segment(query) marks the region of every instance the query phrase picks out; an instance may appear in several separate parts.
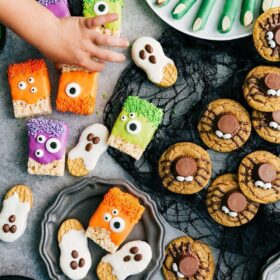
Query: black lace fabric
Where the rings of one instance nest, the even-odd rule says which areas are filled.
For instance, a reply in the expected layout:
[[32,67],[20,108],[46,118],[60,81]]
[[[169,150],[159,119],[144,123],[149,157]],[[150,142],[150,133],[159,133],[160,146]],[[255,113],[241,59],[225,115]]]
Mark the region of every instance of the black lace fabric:
[[[136,95],[149,101],[164,110],[164,120],[151,143],[140,160],[136,161],[130,157],[110,147],[109,152],[123,168],[133,176],[140,188],[149,193],[156,202],[159,210],[170,224],[196,239],[199,239],[219,250],[215,278],[219,280],[246,279],[256,280],[265,261],[270,255],[280,250],[280,203],[265,205],[261,206],[255,218],[249,224],[236,228],[227,228],[214,222],[208,213],[205,205],[206,189],[195,195],[182,195],[171,193],[162,186],[158,173],[158,161],[162,153],[172,144],[183,141],[189,141],[205,147],[199,137],[197,129],[197,124],[207,104],[213,100],[220,98],[230,98],[238,101],[246,107],[248,111],[252,112],[244,100],[242,92],[242,84],[246,75],[251,68],[258,65],[267,64],[257,55],[251,38],[224,43],[203,41],[184,36],[168,28],[159,40],[168,56],[174,59],[179,71],[179,77],[176,85],[168,89],[162,89],[155,86],[148,81],[144,72],[134,65],[130,65],[122,74],[111,98],[105,107],[104,118],[104,123],[111,129],[127,96]],[[253,131],[249,141],[240,149],[234,152],[223,154],[209,150],[213,166],[213,178],[228,172],[237,172],[238,166],[241,160],[246,154],[259,149],[264,149],[279,155],[279,146],[264,141]]]

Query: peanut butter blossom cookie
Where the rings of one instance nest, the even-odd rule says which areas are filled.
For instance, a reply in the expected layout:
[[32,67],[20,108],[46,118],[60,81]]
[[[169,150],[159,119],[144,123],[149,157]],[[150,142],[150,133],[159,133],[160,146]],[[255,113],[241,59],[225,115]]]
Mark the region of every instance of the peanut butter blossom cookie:
[[183,143],[178,143],[168,148],[162,155],[159,161],[159,173],[163,183],[164,187],[173,192],[183,194],[190,194],[197,193],[206,186],[209,181],[211,177],[211,163],[209,154],[205,150],[199,146],[195,144],[187,142],[181,142]]
[[207,245],[199,241],[195,241],[191,238],[187,236],[183,236],[179,238],[172,241],[167,247],[165,251],[166,256],[165,260],[163,264],[163,273],[166,280],[189,279],[187,280],[196,279],[210,280],[214,278],[213,277],[215,268],[214,263],[214,259],[212,255],[211,251]]
[[255,23],[253,33],[253,37],[255,46],[258,52],[261,56],[267,60],[272,61],[280,61],[280,8],[273,8],[268,10],[260,16],[258,18]]
[[241,163],[239,167],[238,174],[238,179],[240,188],[247,198],[255,202],[266,204],[267,203],[272,203],[278,201],[280,198],[280,186],[278,182],[280,181],[280,159],[276,156],[269,152],[265,151],[255,151],[244,158]]
[[262,138],[269,142],[274,143],[280,144],[280,111],[270,112],[267,113],[258,111],[253,111],[252,118],[253,125],[256,131],[259,135]]
[[274,67],[262,66],[258,66],[251,70],[245,79],[243,86],[243,91],[244,97],[249,105],[256,110],[264,112],[271,112],[275,111],[280,110],[280,68]]
[[198,129],[200,136],[203,141],[208,147],[221,152],[229,152],[237,149],[244,145],[248,139],[250,135],[251,131],[251,126],[250,117],[247,111],[237,102],[233,100],[227,99],[219,99],[212,102],[208,105],[206,110],[203,115],[198,125]]
[[257,212],[260,205],[247,199],[245,195],[241,191],[238,184],[237,176],[234,174],[226,174],[216,178],[208,189],[207,197],[206,202],[208,211],[211,217],[217,222],[222,225],[230,227],[234,227],[242,225],[248,223],[252,219],[253,219]]

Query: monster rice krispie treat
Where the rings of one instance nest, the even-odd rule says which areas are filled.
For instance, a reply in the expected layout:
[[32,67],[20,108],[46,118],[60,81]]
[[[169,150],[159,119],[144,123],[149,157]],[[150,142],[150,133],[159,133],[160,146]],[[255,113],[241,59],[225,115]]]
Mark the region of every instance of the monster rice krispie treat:
[[128,96],[125,102],[122,110],[115,123],[110,136],[108,143],[111,147],[115,148],[131,156],[137,160],[139,160],[148,145],[151,141],[156,131],[162,120],[163,116],[163,111],[147,101],[135,96]]

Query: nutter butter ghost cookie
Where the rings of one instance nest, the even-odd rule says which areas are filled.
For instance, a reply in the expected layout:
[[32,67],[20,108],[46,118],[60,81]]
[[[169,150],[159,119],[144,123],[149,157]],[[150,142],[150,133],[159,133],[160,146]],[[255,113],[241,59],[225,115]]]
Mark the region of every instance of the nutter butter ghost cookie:
[[115,186],[106,193],[103,200],[90,219],[88,229],[87,227],[86,235],[96,243],[109,252],[114,253],[129,234],[140,219],[145,209],[139,202],[139,200],[131,194],[123,192]]
[[156,131],[162,120],[163,116],[163,111],[147,101],[139,98],[135,96],[128,96],[124,104],[123,108],[115,123],[108,141],[108,145],[121,151],[129,155],[137,160],[139,160],[148,145],[151,141]]
[[74,219],[68,219],[63,222],[60,227],[58,233],[58,243],[60,250],[60,266],[63,273],[69,278],[73,280],[78,280],[83,279],[87,276],[88,272],[91,267],[92,263],[91,255],[88,247],[88,243],[84,228],[82,224],[78,220]]
[[183,143],[178,143],[168,148],[162,155],[159,161],[159,174],[162,180],[163,186],[169,190],[176,193],[185,194],[190,194],[197,193],[206,186],[209,181],[211,177],[211,163],[209,154],[204,149],[197,145],[192,143],[186,142],[181,142]]
[[226,174],[218,177],[213,181],[211,185],[208,189],[206,202],[208,211],[211,217],[217,222],[225,226],[232,227],[240,226],[247,223],[254,218],[257,213],[259,206],[259,204],[251,201],[242,193],[239,186],[236,174]]
[[58,176],[63,176],[65,168],[65,153],[68,136],[68,128],[65,122],[56,120],[49,120],[40,118],[38,119],[33,119],[29,120],[27,124],[29,143],[29,147],[28,170],[29,174],[43,175]]
[[22,236],[26,229],[27,225],[28,215],[32,207],[33,201],[33,197],[31,189],[27,186],[23,185],[17,185],[10,189],[7,193],[3,202],[3,205],[0,214],[0,240],[6,242],[12,242],[16,240]]
[[149,80],[156,85],[162,87],[166,88],[171,86],[175,84],[177,80],[178,76],[178,72],[173,60],[166,56],[160,43],[156,40],[150,37],[140,37],[133,43],[132,48],[132,58],[135,64],[143,70],[144,70]]
[[248,113],[245,108],[235,101],[230,99],[219,99],[208,104],[207,108],[201,118],[198,125],[198,129],[200,136],[202,140],[208,147],[217,151],[224,152],[229,152],[238,149],[245,144],[245,143],[249,138],[251,131],[251,124],[250,117]]
[[106,280],[110,279],[119,280],[123,280],[127,279],[130,275],[135,275],[144,271],[150,262],[152,257],[152,253],[151,246],[147,243],[143,241],[132,241],[127,243],[120,249],[116,252],[112,254],[108,254],[102,258],[100,262],[97,267],[97,273],[99,280]]
[[8,79],[11,91],[13,102],[14,113],[16,118],[21,118],[28,117],[36,115],[42,115],[51,114],[52,111],[51,104],[50,94],[51,90],[47,66],[44,60],[30,60],[25,62],[17,64],[13,64],[8,67]]
[[85,115],[89,115],[94,112],[95,104],[98,82],[98,77],[99,73],[90,73],[79,67],[73,66],[64,66],[60,77],[59,84],[58,93],[56,101],[56,106],[58,111],[65,112],[71,112],[76,114]]
[[69,8],[69,5],[68,0],[38,0],[38,2],[44,6],[49,10],[55,15],[58,17],[66,17],[71,16]]
[[254,44],[258,52],[264,59],[275,62],[280,61],[280,16],[279,18],[280,12],[280,8],[276,7],[268,10],[266,12],[259,16],[255,23],[253,33]]
[[280,110],[280,68],[267,66],[258,66],[250,71],[245,79],[243,86],[243,91],[244,97],[249,105],[256,110],[264,112],[271,112]]
[[183,236],[174,240],[169,243],[165,250],[165,258],[162,269],[163,269],[163,274],[166,280],[194,279],[211,280],[213,279],[215,269],[213,256],[208,246],[200,241],[196,241],[191,238],[187,236]]
[[124,0],[83,0],[83,15],[86,17],[93,17],[103,15],[110,13],[116,13],[118,16],[118,20],[106,24],[97,28],[96,27],[96,31],[107,35],[120,36],[121,31],[122,15],[122,11],[124,4]]
[[272,203],[278,201],[280,198],[280,187],[279,183],[280,177],[280,158],[271,153],[266,151],[255,151],[244,158],[241,163],[239,167],[238,174],[238,179],[240,188],[247,198],[255,202],[266,204],[267,203]]
[[106,151],[108,147],[107,143],[109,136],[109,131],[104,125],[100,124],[93,124],[85,129],[80,136],[78,144],[69,152],[67,161],[69,172],[74,176],[83,176],[87,174],[95,168],[98,161],[102,154]]

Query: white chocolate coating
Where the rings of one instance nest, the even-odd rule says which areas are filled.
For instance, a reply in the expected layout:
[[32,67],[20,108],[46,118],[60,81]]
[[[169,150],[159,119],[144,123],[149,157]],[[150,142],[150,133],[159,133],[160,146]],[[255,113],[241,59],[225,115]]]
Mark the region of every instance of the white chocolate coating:
[[[60,253],[61,251],[60,258],[60,265],[61,269],[65,275],[69,278],[73,280],[78,280],[83,279],[87,275],[90,268],[92,264],[91,255],[88,246],[87,238],[84,230],[71,230],[64,234],[60,243],[59,242]],[[82,257],[85,261],[85,265],[82,267],[78,267],[77,269],[73,270],[70,265],[72,261],[76,261],[77,264]],[[74,259],[71,254],[73,250],[77,251],[79,255],[78,258]]]
[[[0,214],[0,240],[4,241],[5,242],[12,242],[18,239],[25,232],[27,224],[28,214],[30,210],[30,203],[28,202],[22,203],[24,202],[20,202],[18,193],[16,191],[14,194],[7,199],[3,201],[3,207]],[[7,224],[11,227],[14,224],[17,228],[16,232],[14,233],[9,232],[5,233],[3,229],[3,225]],[[15,215],[16,219],[14,223],[9,222],[9,218],[11,215]]]
[[[113,254],[108,254],[102,258],[102,262],[108,263],[112,266],[113,270],[113,274],[117,277],[118,280],[124,280],[128,277],[139,273],[145,270],[150,262],[152,257],[152,253],[151,248],[149,244],[143,241],[134,241],[126,243],[120,250]],[[137,246],[140,250],[136,253],[141,255],[144,257],[139,261],[135,261],[134,258],[136,254],[131,254],[130,249]],[[131,257],[130,261],[125,262],[124,259],[127,255]]]

